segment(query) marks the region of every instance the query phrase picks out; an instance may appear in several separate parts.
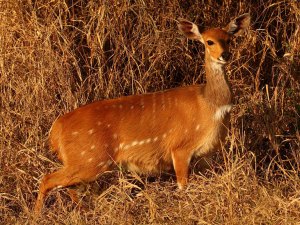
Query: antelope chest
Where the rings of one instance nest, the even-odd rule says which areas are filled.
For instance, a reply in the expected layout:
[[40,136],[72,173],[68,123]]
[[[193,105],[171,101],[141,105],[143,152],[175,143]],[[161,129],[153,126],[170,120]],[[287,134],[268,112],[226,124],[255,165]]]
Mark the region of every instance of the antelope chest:
[[219,107],[215,109],[210,122],[212,125],[207,129],[205,129],[203,137],[198,141],[200,142],[196,148],[194,155],[199,156],[201,156],[206,155],[220,147],[220,140],[221,142],[223,138],[225,138],[227,128],[226,127],[227,122],[229,113],[231,110],[232,106],[231,104],[229,105],[224,105]]

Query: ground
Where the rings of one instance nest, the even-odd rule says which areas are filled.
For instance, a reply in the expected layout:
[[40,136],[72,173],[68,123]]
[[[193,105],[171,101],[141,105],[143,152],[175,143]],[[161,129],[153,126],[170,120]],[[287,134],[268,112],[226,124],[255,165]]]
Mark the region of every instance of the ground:
[[[0,81],[1,104],[0,151],[0,224],[7,224],[230,224],[300,224],[300,157],[299,152],[300,76],[299,51],[300,39],[299,30],[300,10],[298,1],[244,1],[178,1],[97,1],[91,0],[63,1],[17,1],[10,0],[0,2]],[[142,177],[119,170],[101,176],[96,182],[72,188],[80,192],[81,208],[71,201],[66,189],[56,189],[49,194],[40,217],[34,218],[32,211],[37,195],[40,180],[43,175],[55,170],[61,166],[56,156],[50,152],[47,142],[49,129],[56,117],[85,104],[98,100],[164,90],[185,85],[205,83],[203,45],[195,41],[188,41],[178,30],[176,22],[177,18],[186,18],[204,28],[225,26],[232,18],[249,11],[252,19],[250,28],[244,35],[233,40],[231,48],[233,59],[226,68],[234,96],[230,130],[223,148],[214,156],[209,169],[201,173],[197,159],[192,162],[189,186],[184,190],[178,190],[172,173],[152,178]]]

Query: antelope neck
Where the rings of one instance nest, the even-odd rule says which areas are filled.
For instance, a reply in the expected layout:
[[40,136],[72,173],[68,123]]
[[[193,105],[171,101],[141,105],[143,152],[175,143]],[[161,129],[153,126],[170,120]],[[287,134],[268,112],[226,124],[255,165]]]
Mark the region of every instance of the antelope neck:
[[225,72],[224,65],[216,62],[211,59],[209,55],[205,59],[205,67],[206,77],[207,83],[204,90],[204,97],[209,100],[209,102],[213,105],[217,107],[225,105],[231,104],[231,89],[227,80],[227,78]]

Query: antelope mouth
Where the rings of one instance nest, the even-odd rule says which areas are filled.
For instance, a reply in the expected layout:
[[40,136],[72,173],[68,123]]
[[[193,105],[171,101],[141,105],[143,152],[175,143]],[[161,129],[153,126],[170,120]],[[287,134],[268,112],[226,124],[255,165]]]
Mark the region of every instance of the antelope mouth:
[[227,64],[229,60],[225,60],[222,56],[218,58],[217,61],[218,63],[223,64]]
[[211,57],[212,61],[214,61],[214,62],[219,64],[224,65],[228,63],[228,61],[226,61],[222,56],[218,58],[215,58]]

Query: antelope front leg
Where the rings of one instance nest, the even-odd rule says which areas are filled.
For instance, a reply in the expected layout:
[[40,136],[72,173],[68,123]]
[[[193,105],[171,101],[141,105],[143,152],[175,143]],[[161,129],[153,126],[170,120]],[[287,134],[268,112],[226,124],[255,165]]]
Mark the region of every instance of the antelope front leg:
[[191,158],[189,154],[186,151],[182,150],[176,150],[171,153],[172,154],[172,158],[173,166],[175,171],[177,182],[179,189],[183,189],[186,185],[188,181],[188,174],[190,159]]

